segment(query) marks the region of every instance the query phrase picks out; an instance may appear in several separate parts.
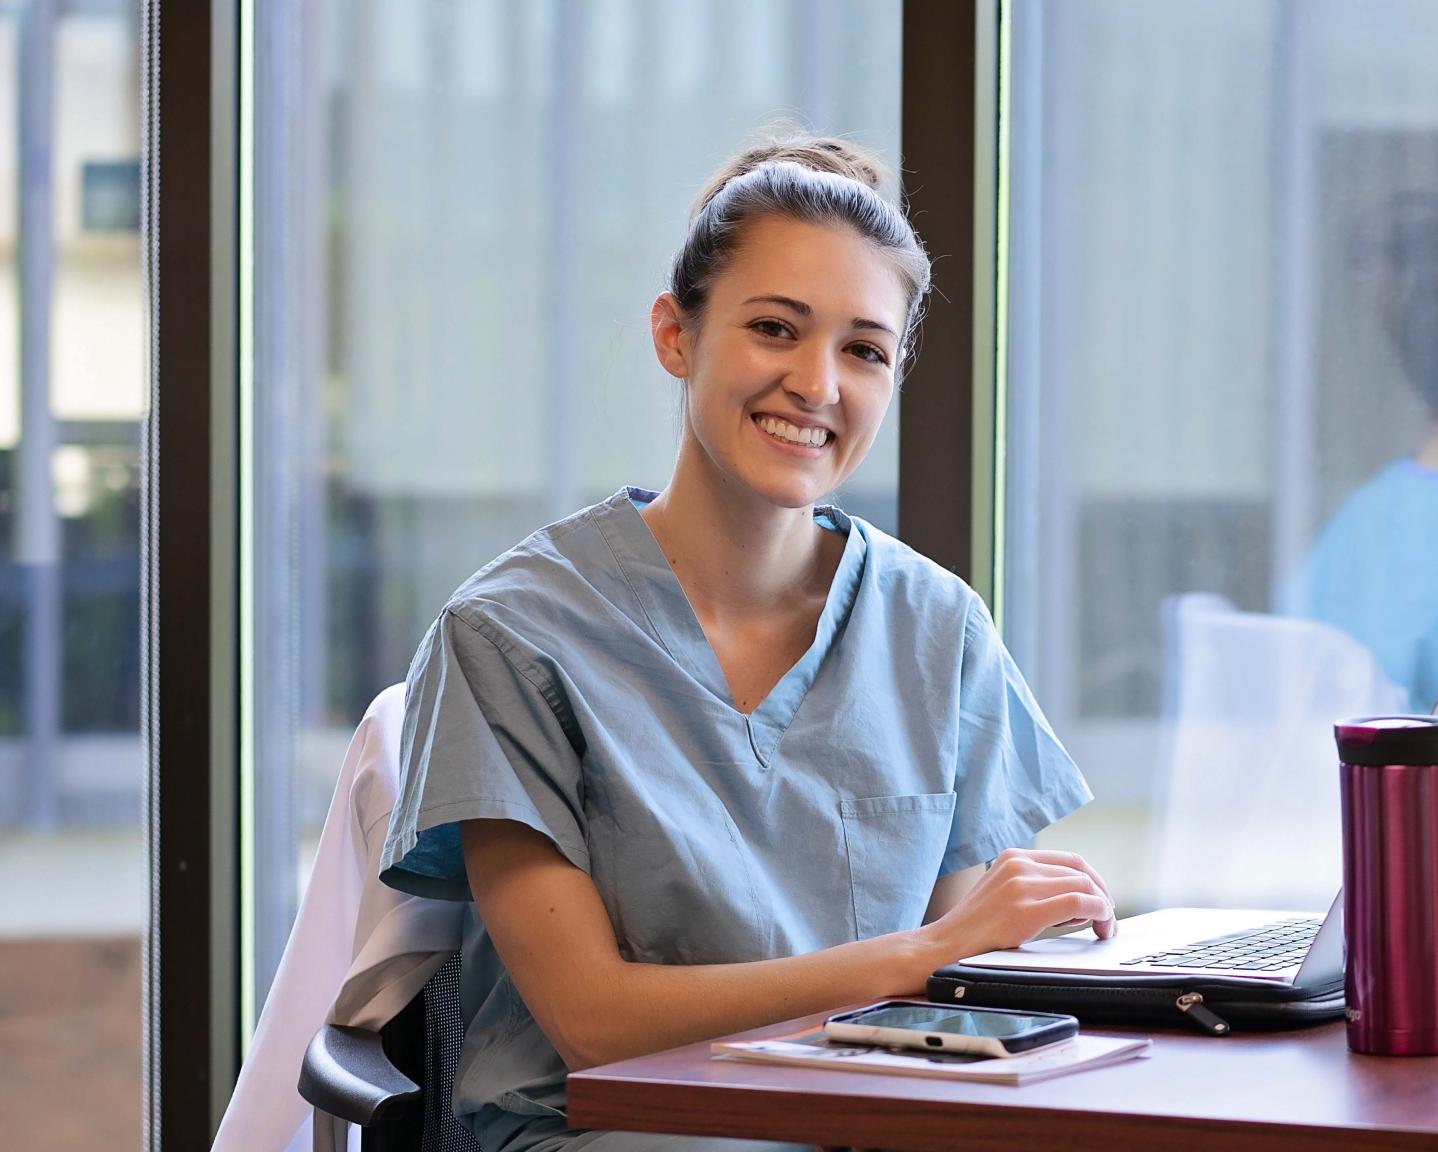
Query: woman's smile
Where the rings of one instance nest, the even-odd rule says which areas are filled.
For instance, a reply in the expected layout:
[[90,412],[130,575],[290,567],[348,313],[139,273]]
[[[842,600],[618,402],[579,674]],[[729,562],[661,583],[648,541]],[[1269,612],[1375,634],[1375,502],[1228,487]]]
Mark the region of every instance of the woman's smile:
[[808,458],[818,458],[831,448],[835,438],[829,430],[816,426],[800,426],[770,415],[759,413],[751,417],[751,422],[762,437],[773,447],[792,455]]

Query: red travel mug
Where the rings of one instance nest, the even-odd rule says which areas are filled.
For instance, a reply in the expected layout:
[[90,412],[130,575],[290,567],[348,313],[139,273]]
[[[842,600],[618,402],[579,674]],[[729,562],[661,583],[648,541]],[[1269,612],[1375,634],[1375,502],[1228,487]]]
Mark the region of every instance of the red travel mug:
[[1356,1052],[1392,1055],[1438,1055],[1438,716],[1385,716],[1353,719],[1334,725],[1340,759],[1344,870],[1345,988],[1349,1048]]

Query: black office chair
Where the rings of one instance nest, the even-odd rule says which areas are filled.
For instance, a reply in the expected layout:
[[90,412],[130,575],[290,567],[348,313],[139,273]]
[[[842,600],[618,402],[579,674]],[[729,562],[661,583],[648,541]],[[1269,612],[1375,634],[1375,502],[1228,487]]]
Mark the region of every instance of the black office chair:
[[302,1097],[319,1111],[360,1126],[363,1152],[481,1152],[480,1142],[454,1119],[451,1106],[454,1079],[465,1030],[459,1000],[460,954],[456,952],[431,978],[414,1000],[377,1033],[366,1029],[329,1025],[321,1027],[307,1049],[298,1086]]

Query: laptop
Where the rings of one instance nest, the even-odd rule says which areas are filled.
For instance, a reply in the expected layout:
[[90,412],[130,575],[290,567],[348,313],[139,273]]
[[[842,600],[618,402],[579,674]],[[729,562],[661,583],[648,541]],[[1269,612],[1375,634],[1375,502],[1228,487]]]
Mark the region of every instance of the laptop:
[[1301,913],[1175,908],[1122,919],[1116,936],[1100,941],[1091,928],[1063,936],[1032,941],[1018,947],[967,957],[960,962],[971,967],[1120,977],[1164,975],[1199,978],[1218,976],[1252,981],[1255,987],[1285,985],[1297,988],[1317,987],[1342,979],[1344,967],[1341,889],[1325,917]]

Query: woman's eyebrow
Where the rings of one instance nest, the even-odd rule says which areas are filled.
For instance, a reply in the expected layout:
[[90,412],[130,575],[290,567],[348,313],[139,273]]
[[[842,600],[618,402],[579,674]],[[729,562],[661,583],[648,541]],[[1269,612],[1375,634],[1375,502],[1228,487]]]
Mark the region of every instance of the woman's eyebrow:
[[[813,309],[805,302],[786,296],[775,294],[766,294],[747,298],[742,305],[758,303],[772,303],[787,307],[799,315],[807,318],[812,315]],[[897,334],[889,326],[877,321],[855,316],[850,326],[854,328],[881,331],[897,339]]]
[[755,303],[775,303],[791,309],[798,314],[807,318],[812,315],[812,307],[806,303],[790,297],[776,294],[766,294],[751,297],[744,301],[743,306]]
[[883,332],[896,339],[897,335],[892,328],[880,322],[863,318],[857,317],[851,321],[851,327],[862,329],[869,329]]

